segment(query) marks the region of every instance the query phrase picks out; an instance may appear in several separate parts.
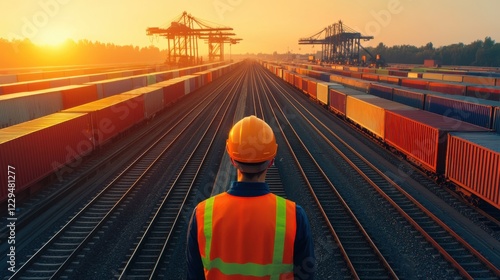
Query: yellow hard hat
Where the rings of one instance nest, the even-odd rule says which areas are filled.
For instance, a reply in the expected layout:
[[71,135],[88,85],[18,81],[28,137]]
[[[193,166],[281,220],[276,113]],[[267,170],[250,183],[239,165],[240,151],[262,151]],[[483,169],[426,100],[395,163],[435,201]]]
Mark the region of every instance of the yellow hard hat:
[[276,156],[277,150],[276,140],[272,129],[265,121],[252,115],[242,119],[235,124],[230,131],[229,134],[226,145],[227,151],[230,157],[237,162],[246,163],[259,163],[271,160]]

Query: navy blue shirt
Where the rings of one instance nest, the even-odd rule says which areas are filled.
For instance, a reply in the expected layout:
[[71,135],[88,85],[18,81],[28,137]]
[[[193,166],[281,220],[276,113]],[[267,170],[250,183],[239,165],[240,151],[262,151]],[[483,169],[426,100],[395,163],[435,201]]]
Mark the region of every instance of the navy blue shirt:
[[[314,279],[314,273],[316,269],[315,264],[314,248],[309,221],[303,208],[296,204],[296,221],[297,229],[294,246],[294,273],[295,279]],[[187,279],[192,280],[205,279],[203,266],[198,246],[197,233],[197,224],[195,216],[196,208],[195,208],[191,217],[188,230],[186,255],[187,259]],[[233,182],[230,188],[227,192],[232,195],[239,196],[260,196],[270,193],[267,183],[255,182]]]

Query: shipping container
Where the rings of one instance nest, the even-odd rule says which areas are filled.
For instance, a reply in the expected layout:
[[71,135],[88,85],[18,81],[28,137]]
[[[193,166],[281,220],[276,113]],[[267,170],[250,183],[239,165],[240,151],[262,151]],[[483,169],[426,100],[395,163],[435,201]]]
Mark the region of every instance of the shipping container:
[[89,85],[73,85],[57,88],[57,90],[61,92],[62,96],[63,109],[67,109],[98,100],[97,90],[96,85],[87,84]]
[[444,174],[448,132],[472,131],[481,132],[489,131],[487,129],[464,122],[426,111],[420,110],[387,110],[385,117],[385,142],[404,154],[427,170],[431,171],[435,173]]
[[404,78],[402,79],[401,80],[401,86],[405,86],[406,87],[420,89],[427,90],[428,88],[429,81],[420,79]]
[[3,95],[15,93],[26,92],[28,91],[28,87],[27,83],[23,82],[17,82],[19,83],[6,84],[0,85],[0,94]]
[[24,82],[38,80],[42,80],[43,78],[43,72],[31,72],[27,73],[23,73],[17,74],[17,81],[20,82]]
[[0,85],[4,84],[17,83],[17,76],[14,74],[9,74],[7,75],[0,75]]
[[340,84],[336,83],[324,82],[322,81],[317,83],[317,100],[324,105],[328,106],[329,96],[330,89],[341,89],[345,88]]
[[371,81],[378,82],[379,80],[379,75],[370,73],[362,73],[362,79]]
[[90,114],[92,121],[92,133],[95,146],[102,146],[116,136],[136,124],[144,120],[144,100],[142,96],[132,95],[126,95],[118,94],[92,102],[62,111],[62,112],[75,113],[86,113]]
[[164,108],[164,98],[163,89],[159,87],[153,86],[148,86],[121,93],[123,94],[143,96],[144,102],[144,118],[147,119],[152,117]]
[[443,80],[443,74],[441,73],[431,73],[425,72],[427,73],[423,73],[422,76],[423,79],[438,80]]
[[386,76],[380,75],[379,77],[379,81],[382,83],[386,83],[396,85],[400,85],[401,83],[401,78],[396,76]]
[[385,99],[392,100],[393,98],[393,86],[391,85],[386,85],[379,83],[373,83],[370,85],[369,92],[371,94]]
[[454,83],[434,82],[430,82],[428,85],[428,90],[447,94],[464,96],[466,91],[466,85],[462,84]]
[[496,87],[478,86],[467,86],[466,95],[467,96],[478,98],[487,99],[487,100],[500,101],[500,88]]
[[180,80],[178,79],[180,78],[175,78],[169,80],[151,85],[150,87],[157,87],[162,89],[164,95],[164,99],[163,97],[164,102],[163,106],[166,107],[173,103],[174,103],[185,95],[185,85],[184,81]]
[[493,125],[492,129],[496,132],[500,134],[500,107],[495,107],[494,110]]
[[459,120],[477,125],[486,128],[492,128],[492,123],[494,111],[494,108],[500,106],[500,102],[498,102],[465,96],[459,96],[433,93],[426,95],[425,104],[425,110]]
[[97,86],[98,98],[100,99],[122,93],[133,89],[133,82],[132,78],[128,77],[126,78],[122,78],[110,79],[88,83],[88,84]]
[[368,92],[370,84],[372,83],[371,81],[367,81],[360,79],[357,78],[343,77],[341,83],[346,87],[350,87],[354,89],[362,91],[366,93]]
[[316,100],[317,98],[317,86],[318,80],[317,80],[313,78],[308,78],[307,93],[312,99]]
[[450,180],[466,191],[471,193],[500,210],[500,135],[493,133],[450,133],[448,136],[448,143],[446,165],[446,177]]
[[413,78],[415,79],[422,78],[422,73],[410,72],[408,72],[407,75],[408,78]]
[[[0,166],[5,167],[6,171],[0,174],[0,180],[7,183],[7,166],[12,166],[16,176],[16,193],[24,190],[33,184],[53,173],[60,179],[67,173],[76,167],[82,156],[86,155],[94,149],[90,140],[91,136],[90,130],[91,124],[90,116],[86,114],[62,113],[56,113],[6,128],[0,130]],[[7,194],[7,188],[3,186],[0,190],[0,201],[5,201]]]
[[472,76],[468,75],[464,75],[463,78],[463,83],[470,84],[480,85],[485,86],[495,86],[496,80],[496,78],[492,77]]
[[69,77],[70,83],[70,85],[79,85],[87,83],[91,82],[90,81],[90,77],[86,75],[87,76],[77,76]]
[[389,100],[384,99],[376,96],[366,94],[364,95],[353,95],[347,96],[346,109],[346,117],[352,121],[373,134],[383,140],[385,133],[385,110],[417,110],[415,108]]
[[460,82],[460,83],[463,82],[463,76],[461,75],[448,74],[444,74],[443,77],[443,81]]
[[47,90],[9,94],[0,96],[0,128],[3,128],[31,120],[63,110],[62,96],[60,91],[49,89]]
[[345,88],[341,89],[337,88],[332,88],[334,89],[330,89],[329,98],[329,109],[334,112],[343,116],[345,116],[346,112],[347,96],[352,95],[367,95],[364,92],[350,88]]

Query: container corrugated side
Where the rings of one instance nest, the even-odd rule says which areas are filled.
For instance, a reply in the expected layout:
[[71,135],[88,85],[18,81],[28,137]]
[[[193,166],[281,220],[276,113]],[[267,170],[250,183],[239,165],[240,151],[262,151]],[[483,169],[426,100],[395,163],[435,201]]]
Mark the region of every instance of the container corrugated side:
[[309,96],[315,100],[317,99],[317,85],[319,81],[315,79],[309,79],[308,81],[307,92]]
[[404,78],[402,79],[401,80],[401,86],[405,86],[406,87],[420,89],[427,90],[428,88],[429,81],[420,79]]
[[487,129],[433,113],[421,110],[387,110],[385,117],[385,142],[413,159],[420,164],[426,169],[436,173],[444,174],[447,140],[447,133],[455,131],[488,131]]
[[487,128],[492,128],[492,123],[494,108],[500,106],[500,102],[496,102],[482,99],[463,96],[458,96],[442,94],[427,94],[425,101],[425,110],[466,122]]
[[[89,114],[78,114],[56,113],[30,121],[0,130],[0,165],[7,169],[7,165],[15,167],[16,177],[16,192],[26,189],[30,185],[55,172],[59,179],[72,170],[81,159],[81,157],[89,153],[94,149],[90,140],[91,136],[90,131],[91,123]],[[3,183],[0,192],[0,201],[5,200],[7,193]],[[7,172],[1,172],[0,177],[1,182],[7,182]]]
[[384,140],[385,130],[385,110],[416,110],[415,108],[402,104],[371,95],[366,94],[364,95],[352,95],[347,97],[346,108],[346,117],[372,133],[378,137]]
[[478,76],[464,75],[463,78],[463,82],[469,84],[483,85],[490,86],[495,86],[496,79],[493,77],[484,77]]
[[62,111],[63,112],[68,112],[89,113],[92,118],[92,130],[97,146],[101,146],[122,132],[136,124],[144,120],[144,100],[142,96],[138,95],[120,95],[115,95]]
[[493,122],[493,126],[492,128],[495,132],[500,134],[500,107],[495,107],[494,111]]
[[444,74],[443,77],[443,81],[460,82],[460,83],[463,82],[463,75],[448,74]]
[[89,85],[74,85],[63,87],[58,88],[62,95],[63,109],[67,109],[85,104],[91,102],[96,101],[98,98],[97,89],[95,85],[87,84]]
[[446,166],[446,176],[453,182],[470,192],[481,198],[500,210],[500,135],[493,133],[450,133],[448,137],[448,146]]
[[389,85],[385,85],[380,83],[373,83],[370,85],[369,92],[371,94],[388,100],[392,100],[393,92],[393,86]]
[[164,98],[164,107],[166,107],[175,102],[179,99],[183,97],[185,94],[185,84],[184,80],[180,80],[179,78],[174,78],[169,80],[151,85],[151,87],[158,87],[162,89],[163,90]]
[[152,86],[148,86],[129,91],[121,94],[142,95],[144,99],[144,118],[150,118],[163,109],[164,104],[164,100],[163,89],[159,87]]
[[466,91],[466,85],[462,84],[455,83],[435,82],[430,82],[428,86],[428,90],[448,94],[464,96]]
[[419,109],[424,109],[425,101],[425,94],[423,91],[416,89],[409,89],[400,87],[396,87],[393,91],[393,96],[392,100],[396,102],[410,106]]
[[51,89],[47,89],[47,90],[9,94],[0,96],[0,128],[6,127],[31,120],[63,110],[63,105],[61,92]]
[[467,86],[466,95],[467,96],[478,98],[487,99],[487,100],[500,101],[500,88],[496,87],[480,86]]
[[93,84],[97,86],[98,98],[100,99],[122,93],[133,89],[133,82],[132,78],[126,77],[128,78],[122,78],[110,79],[87,83],[89,84]]

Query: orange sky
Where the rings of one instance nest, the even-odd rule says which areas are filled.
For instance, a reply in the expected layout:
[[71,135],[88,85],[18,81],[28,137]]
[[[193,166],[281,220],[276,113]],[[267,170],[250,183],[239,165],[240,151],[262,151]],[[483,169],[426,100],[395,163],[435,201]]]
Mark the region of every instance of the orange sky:
[[[431,41],[435,47],[461,42],[467,44],[475,40],[482,40],[488,36],[500,43],[500,18],[497,14],[500,10],[500,0],[467,1],[463,0],[371,0],[310,0],[306,1],[292,0],[157,0],[24,0],[20,1],[2,0],[0,6],[2,17],[0,28],[0,37],[8,39],[18,38],[27,38],[36,43],[56,44],[68,38],[76,40],[85,39],[122,45],[146,46],[153,44],[161,49],[166,48],[166,39],[153,40],[146,35],[145,28],[154,26],[167,27],[173,19],[181,15],[185,11],[197,18],[217,24],[232,27],[237,37],[244,39],[237,45],[232,46],[232,53],[284,52],[288,50],[301,53],[320,51],[320,46],[298,45],[298,38],[309,36],[340,20],[346,25],[366,35],[374,36],[374,40],[361,43],[365,46],[375,46],[381,42],[388,46],[406,44],[421,46]],[[201,54],[206,46],[201,42]]]

